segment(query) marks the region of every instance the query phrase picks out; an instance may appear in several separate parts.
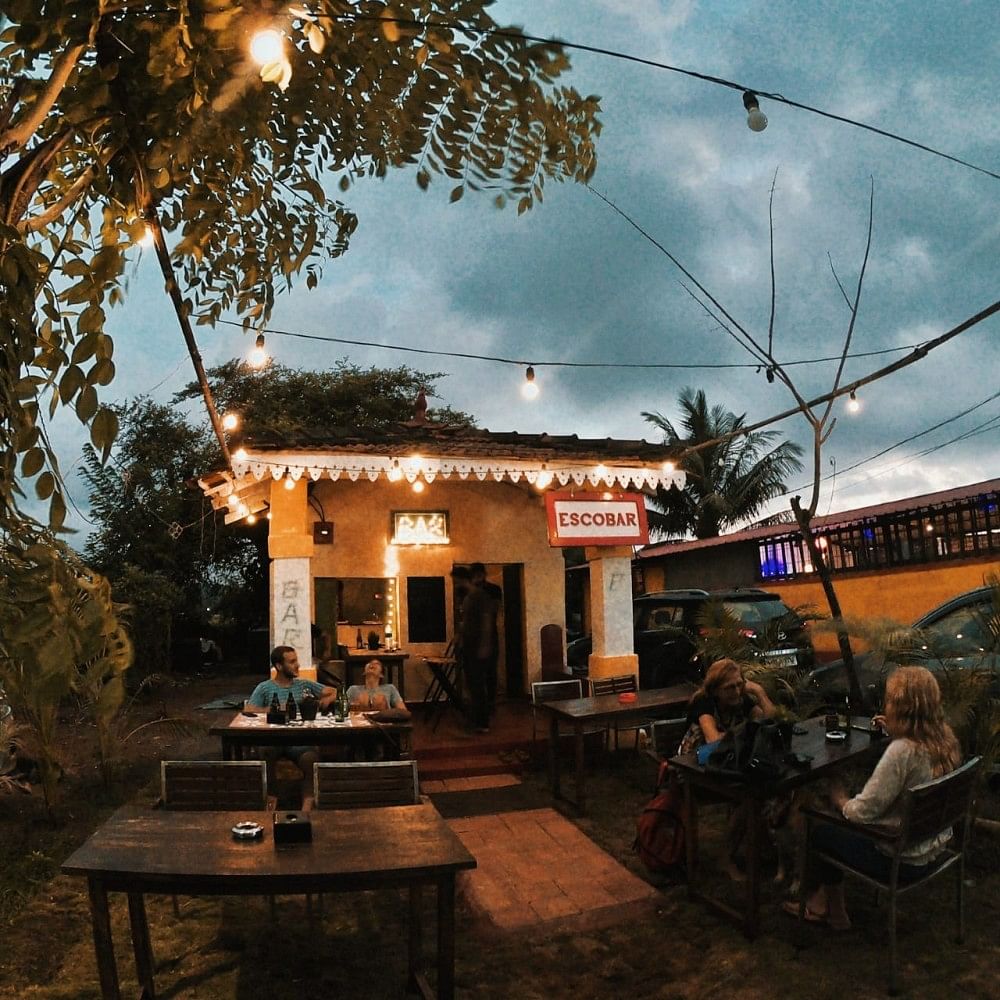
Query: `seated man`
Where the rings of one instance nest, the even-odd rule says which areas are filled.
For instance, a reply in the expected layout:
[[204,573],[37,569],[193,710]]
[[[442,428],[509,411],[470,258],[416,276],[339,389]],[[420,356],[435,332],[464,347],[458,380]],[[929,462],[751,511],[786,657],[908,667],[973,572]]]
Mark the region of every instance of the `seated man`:
[[392,710],[395,717],[402,721],[410,719],[410,713],[398,691],[393,684],[383,684],[383,665],[377,658],[367,661],[364,669],[365,685],[353,685],[347,689],[347,698],[351,709],[365,711],[377,711],[384,712]]
[[[325,708],[336,696],[336,689],[298,676],[299,664],[296,650],[289,646],[277,646],[271,651],[270,660],[275,676],[258,684],[252,693],[246,707],[247,711],[267,712],[275,695],[284,709],[290,694],[298,705],[308,692],[319,699],[321,708]],[[312,788],[313,766],[318,758],[316,748],[309,746],[275,746],[259,748],[260,755],[267,762],[268,784],[273,786],[275,778],[275,766],[278,759],[285,757],[293,761],[303,772],[303,794],[309,794]]]

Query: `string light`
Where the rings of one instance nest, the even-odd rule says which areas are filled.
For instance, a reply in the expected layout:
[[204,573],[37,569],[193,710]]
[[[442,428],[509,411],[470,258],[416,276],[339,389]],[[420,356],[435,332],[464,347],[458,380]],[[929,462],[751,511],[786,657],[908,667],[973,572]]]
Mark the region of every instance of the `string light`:
[[247,457],[247,453],[245,449],[241,447],[233,453],[233,458],[237,461],[242,462],[246,461]]
[[234,492],[229,495],[227,502],[230,507],[236,507],[240,504],[239,496]]
[[861,404],[856,395],[856,392],[852,390],[847,404],[847,408],[850,413],[858,413],[861,408]]
[[536,478],[535,487],[539,490],[545,490],[551,483],[554,475],[549,471],[544,469],[539,472]]
[[419,494],[425,491],[425,485],[421,480],[417,480],[413,482],[412,487],[413,492]]
[[240,422],[238,414],[230,412],[224,415],[222,419],[223,428],[228,431],[234,430],[238,427]]
[[750,130],[757,132],[761,132],[767,127],[768,121],[766,116],[760,109],[757,95],[751,91],[745,91],[743,94],[743,103],[747,113],[747,125]]
[[251,525],[256,523],[257,519],[256,514],[251,513],[246,516],[246,523]]
[[290,477],[286,477],[284,480],[284,488],[289,491],[291,491],[295,489],[296,484],[295,480]]
[[535,372],[533,366],[528,366],[526,371],[525,382],[521,388],[521,393],[523,398],[530,401],[536,399],[539,393],[539,389],[535,379]]
[[255,33],[250,43],[250,52],[253,59],[259,66],[263,66],[280,61],[284,58],[284,40],[280,32],[274,29],[265,29]]
[[254,348],[250,351],[249,361],[252,366],[257,368],[261,368],[265,366],[269,359],[266,351],[264,333],[259,333],[256,339]]

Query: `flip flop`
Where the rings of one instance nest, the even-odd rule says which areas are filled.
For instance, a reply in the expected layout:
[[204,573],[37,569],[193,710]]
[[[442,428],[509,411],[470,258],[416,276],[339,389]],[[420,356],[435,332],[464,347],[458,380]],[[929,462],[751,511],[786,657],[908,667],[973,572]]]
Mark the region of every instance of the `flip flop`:
[[[807,923],[816,924],[827,924],[827,919],[825,914],[810,910],[807,905],[804,912],[803,918]],[[783,912],[792,917],[798,919],[799,915],[799,903],[794,900],[788,900],[783,903],[781,908]]]

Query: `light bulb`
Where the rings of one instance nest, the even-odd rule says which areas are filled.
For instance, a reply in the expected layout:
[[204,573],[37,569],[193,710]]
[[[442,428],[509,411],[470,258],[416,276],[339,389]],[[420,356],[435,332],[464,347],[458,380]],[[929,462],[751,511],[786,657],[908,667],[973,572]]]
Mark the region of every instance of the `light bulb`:
[[235,413],[226,413],[222,419],[222,425],[225,430],[233,431],[239,426],[239,416]]
[[263,333],[257,335],[254,348],[250,352],[249,357],[249,361],[252,366],[259,368],[264,367],[269,359],[265,347],[265,338]]
[[251,513],[246,517],[246,524],[255,524],[257,519],[255,514]]
[[233,453],[233,457],[240,462],[246,461],[247,457],[247,451],[243,448],[239,448]]
[[425,488],[425,485],[422,481],[418,480],[412,483],[412,488],[413,492],[418,494],[423,492]]
[[240,502],[238,495],[235,492],[230,494],[227,500],[229,506],[234,507],[238,506]]
[[250,47],[251,56],[258,65],[263,66],[276,62],[282,59],[284,55],[284,43],[281,33],[273,29],[267,29],[256,32],[252,39]]
[[663,463],[662,468],[663,472],[667,474],[673,473],[675,469],[675,465],[672,461],[667,461]]
[[290,477],[286,477],[284,481],[284,488],[289,491],[294,490],[296,485],[295,481]]
[[521,389],[522,397],[527,400],[532,400],[536,399],[539,393],[539,389],[535,379],[535,374],[533,366],[529,366],[526,371],[526,380]]
[[861,402],[857,399],[855,391],[851,391],[847,405],[848,412],[855,413],[860,412],[861,406]]
[[746,91],[743,95],[743,103],[747,113],[747,125],[752,131],[759,132],[763,131],[767,127],[768,121],[766,115],[760,110],[757,96],[751,91]]
[[553,477],[551,472],[543,470],[538,473],[535,484],[536,488],[540,490],[543,490],[551,484]]
[[154,243],[154,235],[151,227],[147,225],[144,229],[143,234],[137,242],[140,247],[146,248],[151,247]]
[[387,479],[391,482],[397,482],[402,479],[404,474],[401,469],[397,467],[392,467],[387,473]]

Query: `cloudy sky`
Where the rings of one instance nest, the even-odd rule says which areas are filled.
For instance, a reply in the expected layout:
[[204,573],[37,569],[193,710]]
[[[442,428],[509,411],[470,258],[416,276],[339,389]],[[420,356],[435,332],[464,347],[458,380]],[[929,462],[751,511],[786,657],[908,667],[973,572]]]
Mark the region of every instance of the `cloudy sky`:
[[[748,367],[636,371],[546,367],[555,360],[737,366],[752,361],[689,297],[668,259],[586,188],[549,184],[543,206],[521,217],[474,196],[449,205],[446,180],[421,194],[411,175],[401,174],[350,193],[361,222],[347,257],[328,265],[318,291],[298,290],[278,303],[272,327],[389,344],[503,355],[534,362],[542,392],[533,404],[520,399],[523,368],[268,337],[268,347],[280,362],[297,367],[329,367],[341,356],[363,365],[408,364],[449,374],[438,383],[442,398],[493,429],[657,439],[641,412],[652,409],[674,418],[677,393],[687,384],[755,422],[790,406],[788,391]],[[874,242],[852,350],[870,352],[915,345],[941,333],[999,298],[1000,181],[879,136],[793,108],[761,100],[770,124],[762,134],[749,131],[738,92],[662,70],[576,51],[570,80],[581,92],[601,94],[604,126],[594,186],[680,259],[744,325],[765,339],[769,301],[767,196],[775,171],[776,356],[784,362],[837,355],[850,317],[829,269],[831,258],[844,284],[853,289],[864,250],[870,178],[875,184]],[[676,0],[498,0],[493,17],[536,34],[620,51],[726,78],[895,132],[1000,173],[1000,50],[995,0],[772,3]],[[905,371],[865,389],[859,415],[843,412],[823,455],[825,482],[819,511],[825,513],[1000,476],[1000,398],[853,471],[843,470],[990,397],[1000,389],[1000,320],[995,316]],[[113,388],[120,399],[144,392],[164,401],[193,375],[150,252],[133,264],[127,304],[110,315],[120,375]],[[199,329],[198,338],[208,366],[245,353],[249,344],[236,328]],[[805,395],[827,390],[835,367],[827,363],[792,368]],[[56,428],[65,469],[73,465],[81,439],[67,421]],[[856,379],[902,353],[849,360],[846,377]],[[810,443],[800,416],[779,426],[792,440]],[[85,513],[86,493],[78,482],[71,488]]]

